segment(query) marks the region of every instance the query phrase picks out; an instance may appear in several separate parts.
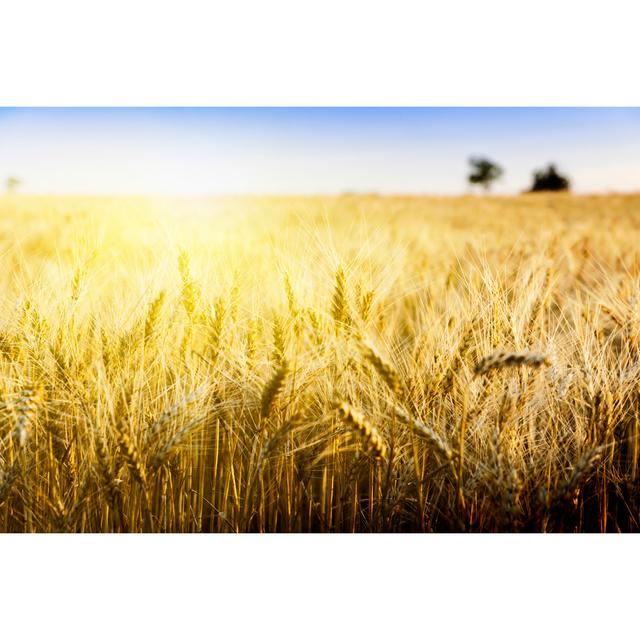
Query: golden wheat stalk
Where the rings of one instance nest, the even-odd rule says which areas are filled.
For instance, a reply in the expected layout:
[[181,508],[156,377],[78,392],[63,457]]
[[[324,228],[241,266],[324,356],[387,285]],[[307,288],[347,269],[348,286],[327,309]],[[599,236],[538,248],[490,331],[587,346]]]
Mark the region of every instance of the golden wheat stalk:
[[341,401],[338,406],[338,411],[341,418],[346,423],[359,434],[366,449],[370,451],[376,460],[383,460],[386,456],[386,446],[378,431],[365,418],[363,414],[347,402]]
[[399,376],[395,369],[387,362],[386,362],[373,346],[366,344],[363,346],[365,359],[370,362],[392,392],[396,398],[401,399],[404,394],[402,385],[400,381]]
[[257,320],[251,320],[247,331],[246,332],[245,342],[246,348],[246,361],[249,366],[253,365],[257,350],[257,345],[259,334]]
[[361,320],[365,323],[368,321],[373,304],[375,294],[375,290],[369,290],[363,293],[359,282],[356,286],[356,303]]
[[202,424],[202,419],[196,419],[186,425],[177,431],[150,459],[149,466],[154,470],[158,469],[167,462],[173,453],[186,437],[192,433],[194,429]]
[[47,501],[53,515],[53,522],[55,529],[61,532],[67,532],[69,528],[69,513],[65,503],[61,497],[56,483],[52,483],[52,498]]
[[322,344],[325,334],[323,330],[323,325],[322,321],[317,312],[314,309],[310,308],[307,311],[312,331],[313,342],[316,346],[320,346]]
[[196,308],[198,304],[200,291],[198,286],[191,276],[190,257],[186,250],[182,250],[178,257],[178,267],[181,278],[182,286],[181,294],[183,306],[189,318],[193,319]]
[[86,275],[86,270],[82,266],[78,266],[75,270],[73,276],[71,286],[71,300],[75,302],[79,299],[82,283]]
[[299,315],[299,311],[295,295],[291,281],[288,273],[284,273],[284,283],[287,301],[289,312],[291,319],[295,321]]
[[176,417],[180,414],[180,412],[193,402],[203,393],[206,386],[202,385],[189,394],[163,411],[149,426],[149,431],[151,435],[158,433]]
[[77,498],[72,506],[68,511],[68,515],[64,523],[66,530],[76,527],[78,522],[81,518],[85,504],[88,499],[91,485],[91,475],[89,472],[85,472],[77,494]]
[[561,484],[553,499],[556,503],[570,500],[574,496],[576,491],[586,479],[596,462],[601,458],[604,447],[600,446],[592,449],[584,453],[575,463],[567,480]]
[[98,474],[105,496],[107,504],[114,513],[118,514],[120,497],[118,483],[116,476],[113,471],[113,466],[106,439],[101,433],[97,432],[95,436],[96,455],[96,459]]
[[282,322],[279,316],[275,316],[273,324],[273,349],[272,358],[276,365],[282,367],[286,360],[286,343],[285,330]]
[[288,364],[286,360],[283,360],[279,367],[265,386],[261,398],[261,416],[264,418],[268,417],[275,401],[280,394],[284,386],[285,380],[288,373]]
[[139,453],[135,445],[127,431],[123,422],[119,419],[115,427],[115,433],[121,454],[130,470],[133,477],[146,491],[147,485],[147,480],[146,471]]
[[42,386],[37,385],[35,386],[28,386],[24,388],[16,404],[16,410],[17,416],[14,434],[20,447],[24,447],[26,444],[30,428],[35,418],[36,411],[41,400],[42,400],[43,390]]
[[538,367],[549,364],[549,360],[546,355],[527,352],[520,353],[512,352],[497,351],[481,359],[477,364],[475,368],[476,375],[482,375],[494,369],[521,366]]
[[214,304],[213,313],[208,315],[208,328],[210,349],[214,360],[218,357],[223,334],[224,324],[225,318],[227,311],[224,301],[219,297]]
[[451,389],[465,357],[471,346],[474,334],[474,324],[472,321],[469,327],[460,340],[454,356],[448,369],[442,379],[442,383],[440,387],[440,393],[448,393]]
[[152,337],[159,320],[162,309],[166,297],[166,293],[163,289],[149,305],[144,327],[144,342],[147,343]]
[[332,300],[331,313],[336,325],[338,329],[351,323],[348,300],[346,279],[343,268],[339,267],[336,273],[335,280],[335,286]]
[[425,423],[411,416],[403,409],[399,407],[395,407],[395,414],[398,420],[404,424],[408,425],[416,435],[425,439],[440,454],[448,461],[452,461],[454,457],[454,451],[434,429]]
[[19,460],[17,457],[8,469],[5,470],[0,477],[0,504],[3,503],[9,494],[15,482],[20,475],[20,465]]

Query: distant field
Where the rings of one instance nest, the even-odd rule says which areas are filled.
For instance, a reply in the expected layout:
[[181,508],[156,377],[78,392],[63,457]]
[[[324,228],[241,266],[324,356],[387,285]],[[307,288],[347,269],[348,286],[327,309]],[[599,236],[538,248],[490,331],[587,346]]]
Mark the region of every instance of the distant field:
[[3,197],[0,208],[0,531],[156,532],[633,531],[640,529],[639,430],[640,394],[640,196],[529,195],[516,198],[390,198],[356,195],[331,198],[187,200]]

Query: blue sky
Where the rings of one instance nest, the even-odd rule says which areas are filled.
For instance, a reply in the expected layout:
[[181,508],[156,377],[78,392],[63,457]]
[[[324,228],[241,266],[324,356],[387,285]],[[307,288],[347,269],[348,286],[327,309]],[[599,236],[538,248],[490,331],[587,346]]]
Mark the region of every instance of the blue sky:
[[496,193],[518,193],[530,185],[532,171],[552,161],[571,177],[576,192],[640,191],[640,109],[606,108],[464,108],[119,108],[16,108],[0,109],[0,179],[13,174],[24,180],[23,191],[33,193],[164,194],[205,194],[338,193],[346,191],[451,194],[466,192],[467,159],[470,155],[485,154],[506,168],[505,176],[495,189]]

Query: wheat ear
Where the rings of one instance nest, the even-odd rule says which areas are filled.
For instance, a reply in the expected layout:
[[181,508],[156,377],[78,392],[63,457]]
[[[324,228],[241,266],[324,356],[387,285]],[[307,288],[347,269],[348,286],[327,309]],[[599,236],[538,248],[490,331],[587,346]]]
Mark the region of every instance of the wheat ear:
[[527,352],[520,353],[497,351],[481,359],[475,367],[475,371],[476,375],[482,375],[494,369],[519,366],[527,366],[536,368],[542,365],[548,365],[549,361],[546,355]]
[[266,418],[270,414],[272,406],[278,396],[281,392],[284,386],[285,379],[288,373],[288,364],[286,360],[283,360],[280,366],[265,386],[261,398],[261,416]]
[[354,430],[359,434],[365,446],[373,455],[376,460],[383,460],[386,456],[386,447],[378,431],[365,419],[363,414],[347,402],[339,402],[338,409],[341,418]]
[[379,354],[372,346],[368,344],[364,346],[364,356],[366,360],[372,364],[375,369],[395,396],[400,400],[403,396],[403,388],[396,370],[387,362]]

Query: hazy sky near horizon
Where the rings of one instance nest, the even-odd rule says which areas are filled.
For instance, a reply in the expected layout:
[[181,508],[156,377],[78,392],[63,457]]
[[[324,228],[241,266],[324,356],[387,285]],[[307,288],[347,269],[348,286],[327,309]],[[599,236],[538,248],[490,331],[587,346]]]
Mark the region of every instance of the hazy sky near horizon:
[[22,179],[24,193],[97,194],[303,194],[372,191],[383,193],[417,193],[454,194],[467,192],[468,156],[485,154],[505,168],[505,176],[494,188],[495,193],[517,193],[530,187],[532,171],[554,161],[571,179],[576,192],[640,191],[640,109],[621,108],[458,108],[0,108],[0,180],[12,174]]

